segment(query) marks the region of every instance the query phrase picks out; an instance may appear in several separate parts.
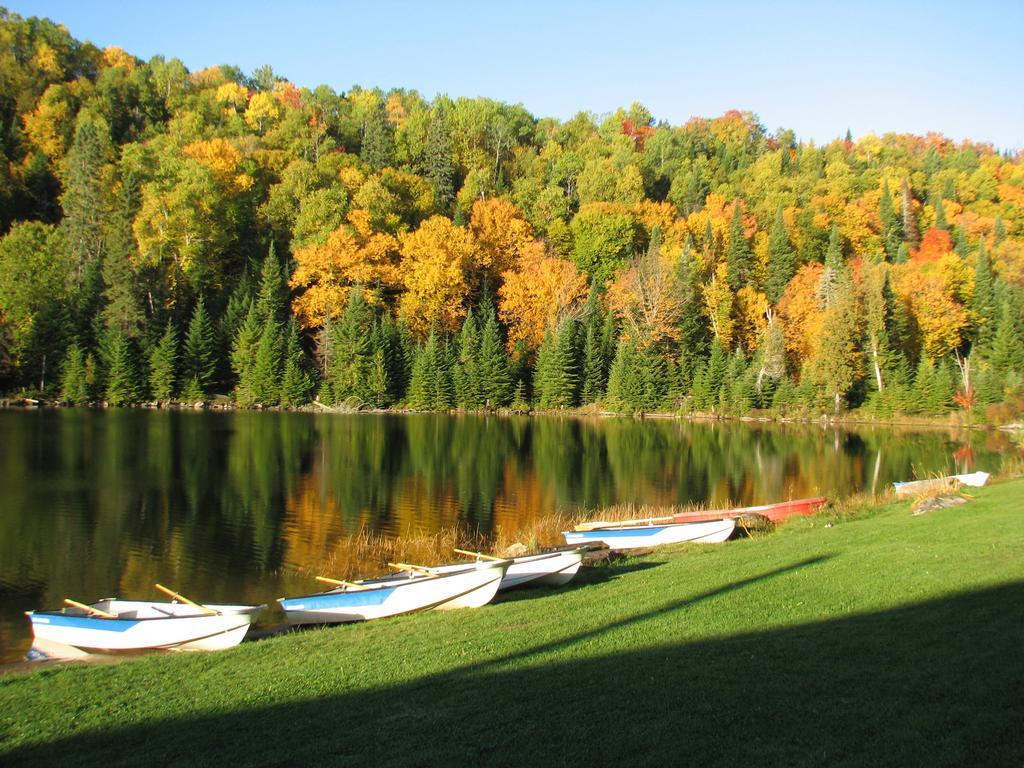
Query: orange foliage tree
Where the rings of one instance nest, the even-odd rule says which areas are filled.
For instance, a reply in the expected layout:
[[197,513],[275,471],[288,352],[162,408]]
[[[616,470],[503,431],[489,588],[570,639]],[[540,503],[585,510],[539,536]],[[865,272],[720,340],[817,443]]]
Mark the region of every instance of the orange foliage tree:
[[503,274],[504,283],[499,290],[499,315],[508,328],[508,338],[510,349],[522,340],[532,349],[539,346],[547,330],[555,327],[560,318],[583,300],[587,293],[587,280],[572,261],[548,255],[542,242],[534,241],[523,249],[515,268]]
[[778,314],[783,321],[786,334],[786,349],[798,363],[808,359],[816,353],[820,334],[824,320],[824,311],[818,296],[818,289],[824,269],[823,265],[815,262],[802,267],[788,284],[778,304]]

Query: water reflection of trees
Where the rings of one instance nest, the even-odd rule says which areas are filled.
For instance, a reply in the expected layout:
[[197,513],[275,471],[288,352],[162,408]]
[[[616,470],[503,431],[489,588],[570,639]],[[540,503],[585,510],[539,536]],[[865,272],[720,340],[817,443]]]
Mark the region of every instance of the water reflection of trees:
[[65,596],[148,595],[154,580],[166,580],[207,600],[266,599],[277,595],[296,567],[314,567],[343,536],[365,528],[391,533],[430,532],[455,523],[484,530],[514,529],[558,508],[591,508],[628,501],[644,504],[756,503],[820,493],[842,495],[861,490],[882,491],[892,480],[952,470],[997,469],[1003,454],[1019,462],[1020,452],[1003,433],[911,432],[880,428],[848,430],[788,424],[700,423],[664,420],[444,416],[435,414],[401,416],[113,411],[102,413],[68,410],[36,413],[0,412],[4,443],[0,459],[0,645],[24,623],[17,611],[43,603],[55,604]]

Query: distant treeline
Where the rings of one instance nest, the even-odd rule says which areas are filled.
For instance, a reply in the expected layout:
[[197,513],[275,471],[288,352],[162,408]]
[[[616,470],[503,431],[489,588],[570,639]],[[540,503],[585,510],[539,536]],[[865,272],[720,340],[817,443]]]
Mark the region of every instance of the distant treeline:
[[562,409],[593,405],[610,410],[813,413],[859,408],[883,417],[898,413],[940,414],[960,407],[992,420],[1012,418],[1024,401],[1024,156],[932,134],[850,137],[817,147],[782,129],[770,134],[751,113],[735,112],[671,127],[637,104],[603,117],[583,112],[565,123],[485,98],[423,98],[414,91],[302,89],[264,67],[249,75],[227,65],[190,73],[177,59],[139,60],[119,48],[97,49],[49,21],[0,12],[0,369],[0,390],[116,405],[230,396],[239,406],[345,405],[359,407]]

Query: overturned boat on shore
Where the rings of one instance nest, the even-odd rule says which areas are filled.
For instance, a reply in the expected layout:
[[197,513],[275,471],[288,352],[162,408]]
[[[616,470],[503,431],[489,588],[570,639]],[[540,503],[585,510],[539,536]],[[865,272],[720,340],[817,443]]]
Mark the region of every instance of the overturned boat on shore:
[[572,545],[598,542],[605,543],[612,550],[641,549],[670,544],[687,543],[720,543],[726,541],[732,534],[736,526],[736,520],[732,517],[721,519],[698,522],[656,524],[649,522],[610,523],[603,526],[582,530],[566,531],[562,534],[567,544]]

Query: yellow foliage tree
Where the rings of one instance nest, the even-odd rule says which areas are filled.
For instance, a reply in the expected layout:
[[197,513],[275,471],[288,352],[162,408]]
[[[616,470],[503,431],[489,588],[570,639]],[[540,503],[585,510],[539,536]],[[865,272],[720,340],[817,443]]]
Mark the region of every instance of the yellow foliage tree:
[[292,302],[293,311],[302,328],[320,327],[325,323],[327,315],[338,316],[347,302],[350,288],[356,284],[393,290],[399,285],[398,256],[400,243],[390,234],[373,232],[366,211],[354,210],[348,215],[348,223],[331,233],[323,245],[314,243],[294,251],[295,269],[290,279],[290,286],[299,292]]
[[733,295],[727,280],[727,265],[723,262],[719,262],[711,279],[703,288],[704,311],[709,320],[713,335],[726,350],[730,348],[733,336],[734,324],[732,311],[733,307]]
[[244,117],[247,124],[259,133],[263,132],[271,123],[277,120],[281,113],[281,108],[279,102],[272,94],[265,92],[258,92],[250,99]]
[[474,259],[475,249],[472,235],[443,216],[433,216],[422,223],[416,231],[401,234],[401,273],[406,292],[401,296],[400,309],[412,331],[422,338],[434,327],[441,332],[455,332],[466,312],[465,299],[470,290],[465,271]]
[[474,202],[468,227],[476,240],[478,266],[488,274],[497,276],[511,268],[523,250],[533,239],[532,229],[519,210],[513,203],[503,198],[488,198]]
[[243,158],[241,152],[227,140],[219,138],[208,140],[200,140],[187,145],[182,150],[184,154],[211,170],[216,181],[226,190],[232,192],[244,191],[252,186],[253,180],[248,174],[236,172]]
[[734,332],[734,339],[737,345],[742,347],[749,355],[756,350],[764,332],[767,326],[767,319],[768,301],[766,295],[749,285],[744,285],[735,293],[734,312],[735,319]]

